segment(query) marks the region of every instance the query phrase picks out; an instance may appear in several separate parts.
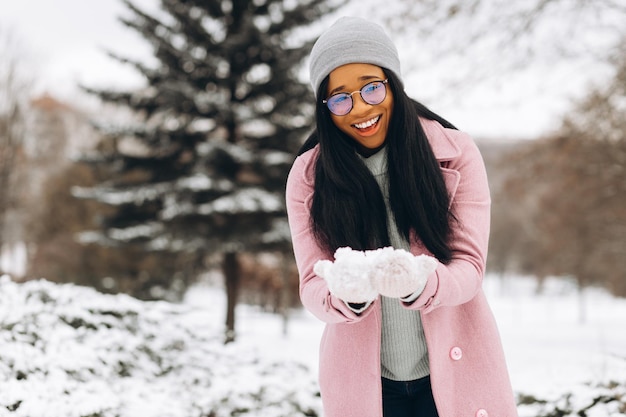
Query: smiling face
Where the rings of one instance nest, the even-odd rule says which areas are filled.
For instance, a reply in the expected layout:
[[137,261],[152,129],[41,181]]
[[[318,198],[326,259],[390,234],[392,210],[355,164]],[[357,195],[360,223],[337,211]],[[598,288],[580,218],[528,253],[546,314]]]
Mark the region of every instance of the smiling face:
[[335,125],[357,143],[359,152],[367,156],[376,152],[384,145],[393,109],[393,97],[389,85],[384,85],[387,91],[385,99],[379,104],[373,105],[367,103],[363,100],[358,91],[365,85],[374,81],[382,81],[386,79],[385,75],[380,67],[369,64],[354,63],[341,66],[333,70],[329,75],[327,98],[337,93],[356,93],[352,95],[353,107],[349,114],[338,116],[331,113],[331,118]]

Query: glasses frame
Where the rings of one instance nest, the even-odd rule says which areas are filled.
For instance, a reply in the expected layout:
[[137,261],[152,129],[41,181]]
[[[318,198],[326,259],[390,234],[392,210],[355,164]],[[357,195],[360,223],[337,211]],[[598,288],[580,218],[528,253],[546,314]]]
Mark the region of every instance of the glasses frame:
[[[376,105],[382,103],[386,99],[387,95],[387,90],[388,78],[383,80],[377,80],[371,81],[362,86],[359,90],[354,91],[350,93],[341,92],[334,94],[327,98],[322,100],[322,103],[326,105],[329,111],[333,114],[337,116],[344,116],[348,114],[352,111],[354,104],[354,100],[352,97],[355,93],[359,93],[362,100],[366,103],[370,105]],[[370,85],[376,83],[382,83],[385,90],[385,95],[381,101],[376,103],[371,103],[366,100],[363,96],[363,90]],[[329,102],[332,98],[340,95],[345,95],[349,97],[351,102],[350,108],[346,113],[342,114],[338,114],[334,112],[330,109]]]

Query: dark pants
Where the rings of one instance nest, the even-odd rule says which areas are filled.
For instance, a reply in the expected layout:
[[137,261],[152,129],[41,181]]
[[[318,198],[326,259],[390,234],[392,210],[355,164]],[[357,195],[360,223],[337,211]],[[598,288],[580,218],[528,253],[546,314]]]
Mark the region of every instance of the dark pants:
[[430,380],[430,376],[412,381],[393,381],[382,377],[383,407],[383,417],[438,417],[438,415],[432,394]]

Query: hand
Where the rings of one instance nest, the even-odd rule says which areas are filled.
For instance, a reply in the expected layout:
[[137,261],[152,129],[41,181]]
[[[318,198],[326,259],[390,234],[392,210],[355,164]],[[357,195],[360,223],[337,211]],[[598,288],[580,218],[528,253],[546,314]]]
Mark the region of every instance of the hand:
[[325,260],[318,260],[314,266],[314,272],[326,281],[328,288],[331,293],[345,302],[354,304],[367,303],[373,301],[378,295],[377,291],[372,287],[369,276],[369,261],[366,257],[364,252],[352,250],[351,248],[346,247],[337,249],[335,253],[335,261]]
[[388,247],[372,251],[368,251],[367,255],[372,261],[370,277],[372,285],[377,292],[384,296],[395,298],[404,298],[416,293],[421,293],[425,287],[429,276],[435,271],[438,265],[438,261],[434,258],[426,255],[415,256],[404,250]]

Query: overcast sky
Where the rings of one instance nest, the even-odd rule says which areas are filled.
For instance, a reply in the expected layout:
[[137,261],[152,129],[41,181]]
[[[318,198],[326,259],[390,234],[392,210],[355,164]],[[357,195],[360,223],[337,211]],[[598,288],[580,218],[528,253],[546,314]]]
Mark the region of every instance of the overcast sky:
[[[119,22],[118,17],[126,12],[124,6],[118,0],[101,0],[97,1],[81,0],[0,0],[0,27],[4,30],[9,30],[23,45],[23,57],[33,70],[33,74],[37,81],[37,91],[45,91],[66,98],[75,92],[77,83],[105,85],[135,84],[139,79],[132,71],[112,60],[106,55],[105,49],[141,57],[149,57],[149,49],[139,36]],[[144,5],[155,4],[153,0],[136,0],[135,3]]]
[[[150,51],[143,39],[118,21],[118,17],[127,12],[119,0],[0,0],[0,30],[8,30],[21,41],[23,55],[33,72],[37,93],[48,92],[62,100],[73,101],[78,97],[76,85],[80,83],[96,87],[123,87],[137,85],[141,82],[139,76],[129,68],[121,65],[107,56],[104,50],[111,50],[121,55],[135,57],[145,60],[150,59]],[[567,94],[537,93],[546,89],[538,84],[539,78],[552,85],[559,84],[561,75],[554,73],[551,79],[546,80],[546,74],[523,73],[511,78],[507,82],[482,88],[468,97],[462,102],[453,95],[438,97],[434,105],[435,109],[462,129],[477,137],[507,138],[534,137],[557,126],[561,115],[567,110]],[[159,3],[155,0],[134,0],[135,4],[150,10]],[[423,88],[438,82],[436,78],[427,79],[427,84],[417,88]],[[407,90],[418,83],[409,80]],[[568,89],[574,85],[570,72]]]

